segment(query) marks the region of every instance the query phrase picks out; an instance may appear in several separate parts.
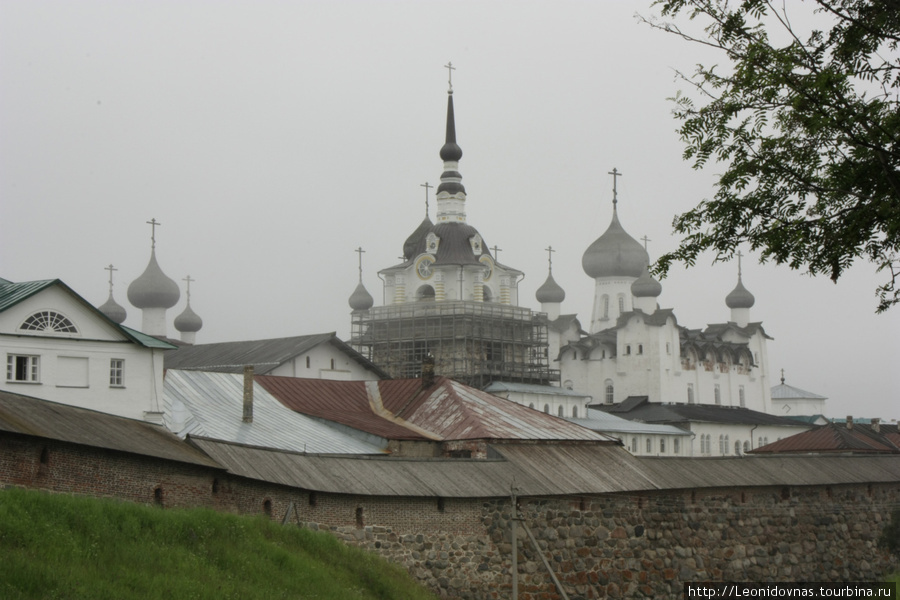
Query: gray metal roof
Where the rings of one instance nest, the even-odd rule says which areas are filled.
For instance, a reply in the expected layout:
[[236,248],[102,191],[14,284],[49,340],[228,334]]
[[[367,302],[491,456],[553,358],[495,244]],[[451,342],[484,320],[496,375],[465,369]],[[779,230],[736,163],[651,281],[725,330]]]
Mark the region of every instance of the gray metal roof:
[[590,395],[559,387],[547,385],[531,384],[524,383],[495,381],[484,388],[484,391],[489,393],[506,392],[512,392],[542,394],[583,398],[590,397]]
[[771,397],[773,400],[796,399],[806,399],[825,400],[827,397],[800,389],[783,383],[782,383],[771,388]]
[[283,450],[329,454],[384,454],[385,448],[362,440],[305,415],[291,411],[258,384],[253,383],[253,423],[243,423],[243,375],[210,372],[169,370],[166,375],[164,392],[165,420],[170,429],[181,435],[199,436]]
[[226,342],[183,346],[165,355],[165,368],[170,369],[212,371],[234,373],[242,373],[244,366],[251,365],[257,374],[265,374],[295,357],[303,354],[324,343],[329,343],[355,361],[383,378],[390,378],[385,372],[338,338],[334,332],[272,339]]
[[764,425],[797,427],[798,423],[790,419],[744,408],[698,404],[665,404],[648,402],[646,396],[631,397],[619,404],[607,405],[595,405],[591,407],[632,420],[638,420],[649,423],[700,422],[747,425]]
[[549,496],[595,494],[673,489],[757,486],[828,485],[847,483],[900,481],[900,456],[848,457],[755,457],[696,459],[635,457],[619,446],[564,444],[507,444],[494,446],[501,458],[485,460],[461,459],[428,459],[373,457],[324,457],[288,453],[192,438],[193,442],[235,475],[321,492],[378,496],[482,498],[509,496],[511,483],[515,482],[521,496]]
[[654,424],[628,420],[602,411],[588,408],[586,418],[567,418],[567,420],[592,430],[607,433],[649,434],[658,435],[669,435],[690,436],[691,432],[672,425]]
[[218,467],[216,463],[159,425],[11,393],[0,391],[0,431],[31,436],[176,461],[207,466]]

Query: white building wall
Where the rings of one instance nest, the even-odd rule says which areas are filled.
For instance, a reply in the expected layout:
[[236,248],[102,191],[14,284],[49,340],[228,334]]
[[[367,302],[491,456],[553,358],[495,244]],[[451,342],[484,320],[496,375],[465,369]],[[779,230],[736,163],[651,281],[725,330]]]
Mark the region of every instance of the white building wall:
[[378,375],[363,366],[330,344],[323,343],[272,370],[268,374],[278,376],[302,378],[337,380],[372,381],[379,379]]

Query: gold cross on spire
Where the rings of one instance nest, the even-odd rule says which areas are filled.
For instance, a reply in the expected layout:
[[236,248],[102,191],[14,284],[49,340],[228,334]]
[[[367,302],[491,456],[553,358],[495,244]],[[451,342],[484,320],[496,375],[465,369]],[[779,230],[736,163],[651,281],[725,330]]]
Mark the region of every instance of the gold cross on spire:
[[151,233],[152,249],[155,249],[155,227],[162,225],[154,218],[150,219],[152,220],[145,222],[151,225]]
[[607,173],[613,176],[613,183],[614,181],[613,190],[613,200],[614,208],[617,203],[617,177],[624,175],[620,172],[618,172],[617,168],[614,167],[614,169]]
[[429,215],[429,189],[431,189],[435,186],[430,185],[427,181],[423,184],[420,184],[420,187],[425,187],[425,199],[426,215],[426,219]]
[[449,85],[448,93],[452,93],[452,71],[457,69],[452,66],[452,62],[447,62],[449,63],[443,67],[448,69],[448,87]]

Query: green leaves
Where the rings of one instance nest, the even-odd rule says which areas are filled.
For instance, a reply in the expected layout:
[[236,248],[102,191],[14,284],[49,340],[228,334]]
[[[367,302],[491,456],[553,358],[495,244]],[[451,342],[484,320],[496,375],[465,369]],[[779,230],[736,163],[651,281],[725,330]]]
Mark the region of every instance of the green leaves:
[[[712,250],[718,259],[729,258],[742,243],[760,252],[762,258],[837,280],[856,259],[871,261],[887,280],[876,289],[878,313],[900,302],[900,292],[895,285],[900,274],[900,65],[896,50],[900,37],[900,11],[878,0],[816,0],[816,15],[788,14],[810,3],[773,4],[766,0],[746,0],[736,5],[725,0],[662,0],[656,4],[663,19],[685,17],[702,22],[706,37],[695,38],[683,32],[675,22],[645,21],[653,27],[721,51],[727,67],[699,65],[692,76],[679,75],[692,93],[678,92],[672,100],[686,159],[700,170],[712,160],[727,165],[716,184],[715,196],[673,220],[674,231],[684,236],[678,249],[659,258],[655,272],[664,276],[674,261],[693,266],[699,254]],[[814,22],[819,26],[826,16],[830,30],[804,29],[795,23]],[[776,46],[771,39],[789,40]]]

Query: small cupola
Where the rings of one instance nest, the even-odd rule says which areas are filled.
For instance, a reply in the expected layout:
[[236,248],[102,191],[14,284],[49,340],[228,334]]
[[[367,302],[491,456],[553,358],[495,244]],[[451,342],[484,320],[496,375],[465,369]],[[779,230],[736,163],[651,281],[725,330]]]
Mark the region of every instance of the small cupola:
[[184,280],[186,283],[186,293],[187,303],[183,312],[174,319],[174,326],[181,334],[182,341],[188,344],[195,344],[196,333],[202,328],[203,322],[199,315],[196,314],[191,307],[190,300],[191,296],[190,287],[190,283],[195,280],[188,275]]
[[104,269],[109,271],[109,296],[106,302],[98,307],[98,308],[104,315],[117,324],[122,324],[127,318],[127,310],[115,301],[113,295],[113,272],[118,270],[111,264]]
[[353,311],[369,310],[374,304],[374,299],[365,287],[362,281],[362,270],[361,259],[362,255],[365,251],[360,247],[355,250],[359,255],[359,281],[354,291],[349,298],[348,303]]

